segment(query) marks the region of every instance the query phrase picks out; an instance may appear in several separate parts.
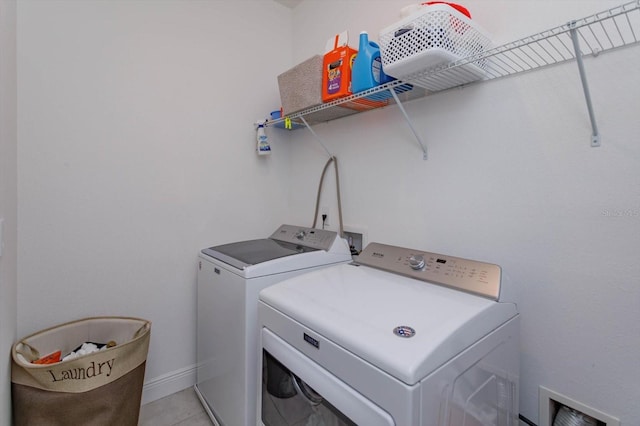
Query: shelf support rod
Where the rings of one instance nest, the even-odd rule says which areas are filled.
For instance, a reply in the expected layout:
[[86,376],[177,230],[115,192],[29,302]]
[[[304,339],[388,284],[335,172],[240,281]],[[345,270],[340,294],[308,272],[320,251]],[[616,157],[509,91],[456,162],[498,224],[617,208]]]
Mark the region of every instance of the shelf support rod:
[[597,126],[588,84],[581,51],[579,43],[576,25],[576,21],[570,21],[568,25],[570,29],[570,34],[575,51],[575,55],[584,92],[586,102],[592,128],[591,147],[600,147],[600,137]]
[[333,156],[329,151],[323,142],[323,141],[316,133],[307,122],[304,117],[302,115],[299,117],[306,127],[312,134],[325,151],[330,158],[333,158]]
[[428,160],[427,149],[419,135],[413,126],[412,122],[409,117],[394,89],[390,88],[389,90],[391,93],[396,103],[403,115],[406,121],[418,143],[423,152],[423,160]]

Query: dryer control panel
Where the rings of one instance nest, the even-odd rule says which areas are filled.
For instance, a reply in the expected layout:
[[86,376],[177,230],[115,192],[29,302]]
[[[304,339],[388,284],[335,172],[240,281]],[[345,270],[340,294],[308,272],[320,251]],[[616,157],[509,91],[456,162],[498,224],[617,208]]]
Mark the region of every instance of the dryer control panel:
[[501,269],[498,265],[434,253],[371,242],[359,255],[355,263],[380,269],[408,277],[457,289],[495,300],[499,300],[501,280]]
[[337,237],[337,232],[319,229],[302,227],[291,225],[282,225],[268,238],[275,240],[303,246],[321,250],[328,251]]

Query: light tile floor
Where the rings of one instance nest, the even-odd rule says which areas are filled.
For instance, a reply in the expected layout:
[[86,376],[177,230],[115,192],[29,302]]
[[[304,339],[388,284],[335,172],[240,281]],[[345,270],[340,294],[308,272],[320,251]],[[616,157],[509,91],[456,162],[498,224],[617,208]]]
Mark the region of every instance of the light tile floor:
[[[139,426],[212,426],[213,424],[204,410],[192,387],[190,387],[184,390],[144,405],[141,408],[139,422]],[[525,422],[519,421],[520,426],[527,426]]]
[[192,387],[190,387],[179,392],[149,403],[142,406],[138,422],[139,426],[212,426],[213,424],[206,413]]

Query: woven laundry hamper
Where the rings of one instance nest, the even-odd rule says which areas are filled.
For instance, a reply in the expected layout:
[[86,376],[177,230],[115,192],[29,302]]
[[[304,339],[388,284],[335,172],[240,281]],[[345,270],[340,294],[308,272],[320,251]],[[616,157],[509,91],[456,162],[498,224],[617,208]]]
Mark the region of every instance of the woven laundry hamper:
[[[11,370],[13,417],[15,426],[35,425],[40,426],[85,425],[90,426],[136,426],[138,422],[151,325],[149,321],[137,318],[121,317],[93,317],[62,324],[36,333],[24,338],[13,345]],[[76,358],[51,364],[32,364],[34,360],[59,350],[64,354],[70,353],[84,342],[108,342],[113,340],[117,345]]]

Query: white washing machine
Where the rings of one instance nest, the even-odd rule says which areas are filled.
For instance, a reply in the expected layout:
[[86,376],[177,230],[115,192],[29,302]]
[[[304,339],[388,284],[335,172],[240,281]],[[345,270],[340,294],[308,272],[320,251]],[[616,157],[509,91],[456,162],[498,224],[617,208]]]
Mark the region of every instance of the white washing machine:
[[257,425],[274,426],[300,425],[419,426],[501,426],[518,424],[519,345],[519,316],[515,304],[500,302],[501,268],[496,265],[371,242],[354,263],[331,267],[285,281],[261,291],[258,314],[261,331],[261,348],[258,353],[258,367],[264,374],[257,382]]
[[235,426],[254,425],[256,417],[255,409],[256,405],[255,383],[257,379],[257,356],[259,345],[257,314],[258,292],[266,287],[282,280],[329,265],[351,261],[351,254],[347,242],[339,237],[336,232],[288,225],[282,225],[269,238],[237,242],[213,247],[202,250],[199,256],[199,267],[197,283],[197,383],[194,388],[205,409],[215,424],[223,426]]

